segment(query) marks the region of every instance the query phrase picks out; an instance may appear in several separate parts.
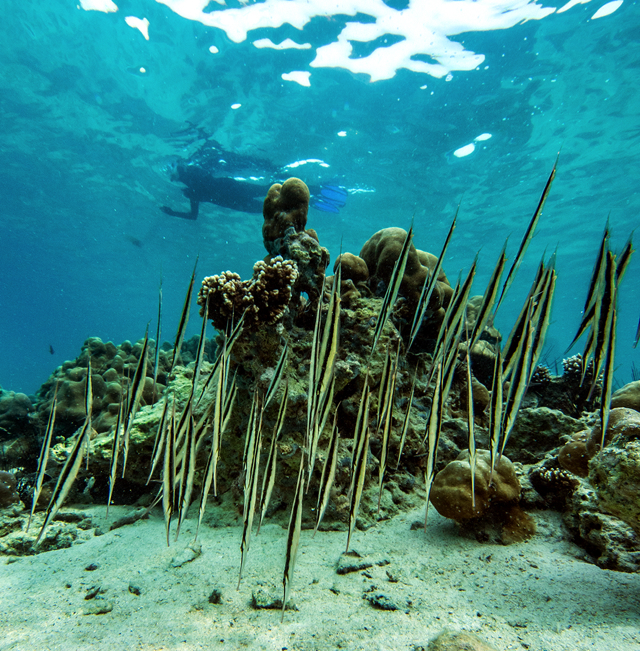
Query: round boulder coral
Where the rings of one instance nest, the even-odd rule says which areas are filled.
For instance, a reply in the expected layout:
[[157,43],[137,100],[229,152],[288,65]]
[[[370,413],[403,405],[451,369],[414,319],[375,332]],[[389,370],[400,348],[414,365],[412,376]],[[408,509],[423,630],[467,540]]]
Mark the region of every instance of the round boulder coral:
[[494,469],[493,480],[489,485],[490,471],[490,453],[485,450],[478,450],[476,454],[475,477],[475,507],[472,500],[471,483],[471,470],[468,451],[461,452],[459,456],[436,475],[431,489],[430,500],[438,512],[445,517],[458,521],[479,517],[486,514],[492,504],[499,503],[518,502],[521,488],[512,463],[508,458],[502,456],[499,463]]
[[295,178],[289,178],[282,184],[277,183],[271,186],[264,201],[263,211],[264,221],[262,231],[265,247],[270,254],[275,255],[274,242],[284,237],[287,230],[292,227],[296,233],[304,230],[306,225],[310,196],[309,189],[302,180]]

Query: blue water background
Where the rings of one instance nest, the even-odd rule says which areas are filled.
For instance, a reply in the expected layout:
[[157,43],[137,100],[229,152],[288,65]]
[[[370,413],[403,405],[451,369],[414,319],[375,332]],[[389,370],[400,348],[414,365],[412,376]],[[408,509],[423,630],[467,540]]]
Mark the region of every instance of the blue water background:
[[[536,234],[496,323],[506,336],[520,307],[542,254],[557,251],[558,278],[552,324],[548,337],[548,362],[561,358],[578,325],[590,273],[608,214],[614,250],[619,251],[640,220],[640,8],[628,0],[611,16],[590,20],[603,2],[592,2],[505,30],[463,34],[452,39],[487,57],[477,70],[453,73],[448,81],[401,69],[392,79],[374,82],[341,69],[309,68],[313,50],[258,50],[251,42],[259,37],[321,43],[336,36],[347,17],[316,18],[301,32],[289,26],[254,30],[246,42],[232,43],[224,33],[185,19],[153,1],[117,2],[118,13],[85,11],[70,2],[27,3],[5,0],[0,11],[0,386],[32,394],[58,365],[77,356],[84,340],[92,335],[116,342],[141,338],[148,323],[155,334],[159,280],[163,278],[163,339],[173,339],[191,270],[199,253],[198,279],[229,269],[249,277],[254,262],[264,256],[260,218],[203,203],[197,222],[168,217],[158,209],[165,204],[184,211],[188,204],[165,170],[171,160],[191,154],[197,143],[180,142],[172,135],[190,122],[199,125],[230,150],[268,158],[279,165],[306,158],[320,158],[331,164],[329,175],[343,178],[350,188],[375,191],[353,193],[339,215],[311,210],[308,222],[335,259],[340,246],[353,253],[380,227],[414,225],[416,247],[438,254],[457,204],[461,202],[459,223],[444,266],[452,284],[481,251],[474,293],[481,293],[507,235],[512,260],[560,148],[559,170]],[[640,311],[640,255],[635,254],[619,295],[617,382],[630,382],[633,363],[640,365],[640,350],[631,349]],[[151,22],[149,41],[123,21],[126,15],[146,16]],[[312,71],[310,88],[280,78],[290,70]],[[486,132],[493,136],[461,159],[452,153]],[[189,335],[199,327],[193,309]],[[367,55],[368,43],[353,55]]]

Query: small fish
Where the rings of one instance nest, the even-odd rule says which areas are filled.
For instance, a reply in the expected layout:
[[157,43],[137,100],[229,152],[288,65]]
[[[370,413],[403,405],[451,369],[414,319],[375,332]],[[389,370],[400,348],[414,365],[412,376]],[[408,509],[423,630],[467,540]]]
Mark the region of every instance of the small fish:
[[503,416],[502,431],[502,440],[500,448],[500,458],[502,457],[508,439],[515,422],[521,401],[526,391],[530,375],[530,369],[531,349],[534,329],[532,324],[533,300],[529,299],[528,315],[526,320],[525,329],[516,354]]
[[469,461],[470,466],[471,482],[472,508],[475,512],[475,481],[476,459],[476,447],[475,443],[474,418],[473,391],[470,352],[467,347],[466,356],[467,402],[468,443]]
[[640,318],[639,321],[637,328],[633,345],[633,348],[636,348],[640,339]]
[[318,301],[310,354],[309,386],[308,390],[307,411],[307,425],[305,439],[305,448],[310,451],[311,447],[317,411],[317,385],[318,385],[320,346],[321,337],[320,333],[322,321],[322,303],[325,291],[326,283],[326,275],[324,276],[322,285]]
[[429,416],[425,438],[428,442],[427,468],[425,472],[425,497],[426,503],[424,528],[426,533],[427,520],[431,488],[435,475],[435,470],[437,458],[437,453],[442,423],[443,409],[443,394],[442,389],[444,382],[444,371],[442,361],[437,365],[436,374],[436,382],[432,398],[431,410]]
[[550,267],[547,271],[547,276],[544,286],[542,296],[536,307],[536,313],[533,318],[535,325],[535,330],[533,336],[531,351],[530,372],[529,381],[538,364],[543,348],[550,321],[552,301],[555,289],[556,277],[556,273],[554,269]]
[[286,381],[281,401],[278,415],[274,429],[265,470],[263,477],[260,502],[259,506],[260,516],[258,526],[257,535],[259,534],[261,525],[267,510],[275,484],[277,461],[277,451],[276,444],[281,432],[287,410],[289,385]]
[[59,380],[56,384],[48,421],[38,461],[38,465],[35,485],[33,489],[32,506],[25,531],[28,532],[41,491],[48,462],[49,457],[50,445],[55,424],[57,403],[57,396],[59,385]]
[[533,282],[516,321],[510,333],[504,346],[502,355],[503,361],[503,366],[502,375],[505,380],[509,377],[518,356],[519,348],[523,338],[527,320],[533,315],[534,309],[538,302],[543,292],[546,270],[546,266],[543,257],[540,262]]
[[286,364],[288,353],[288,342],[285,342],[282,352],[267,390],[264,401],[263,409],[266,409],[276,392]]
[[[85,386],[85,412],[88,424],[88,431],[92,432],[92,415],[93,403],[92,380],[91,357],[89,354]],[[89,438],[87,439],[86,454],[86,468],[88,471],[89,461]]]
[[633,249],[632,238],[632,234],[628,240],[619,256],[617,261],[616,284],[619,285],[626,271],[632,255],[636,251]]
[[199,342],[194,365],[194,370],[192,380],[192,386],[190,400],[191,402],[195,395],[196,387],[199,382],[202,363],[204,356],[204,352],[206,344],[206,335],[207,319],[209,300],[209,295],[207,295],[205,302],[203,319],[200,333]]
[[378,431],[382,433],[379,467],[379,489],[377,513],[379,517],[384,476],[386,468],[389,444],[390,432],[392,422],[393,404],[399,364],[400,346],[400,341],[398,343],[395,360],[391,361],[386,390],[383,402],[382,424],[378,422]]
[[416,369],[412,385],[403,422],[397,461],[395,470],[398,470],[410,422],[410,417],[415,389],[417,374],[417,367]]
[[50,343],[49,350],[50,354],[53,355],[55,354],[55,352],[52,345]]
[[448,348],[449,343],[444,336],[446,333],[451,338],[457,330],[457,325],[463,322],[463,317],[466,312],[467,303],[477,266],[477,254],[464,282],[457,293],[455,293],[451,300],[450,307],[445,314],[445,318],[439,332],[436,342],[436,351],[443,342],[445,350]]
[[301,455],[300,465],[294,498],[288,527],[283,578],[283,588],[282,611],[281,622],[283,622],[286,607],[291,587],[301,532],[302,516],[302,509],[304,490],[304,452]]
[[167,441],[165,446],[164,453],[162,495],[163,510],[165,522],[167,545],[170,546],[170,522],[175,503],[175,486],[176,464],[175,416],[176,399],[174,393],[172,404],[172,414],[169,420]]
[[196,270],[199,256],[198,256],[195,263],[185,299],[175,340],[173,354],[169,374],[172,373],[180,356],[180,352],[184,338],[189,317],[191,300],[195,278]]
[[[612,252],[608,250],[603,279],[601,297],[596,306],[596,314],[594,318],[594,336],[595,344],[593,348],[593,380],[589,395],[589,400],[595,389],[611,334],[611,314],[615,307],[617,266],[616,257]],[[587,360],[583,357],[586,369]]]
[[182,523],[186,517],[187,512],[191,502],[191,497],[193,490],[196,463],[195,444],[195,426],[193,416],[190,410],[189,417],[188,433],[184,445],[184,449],[183,466],[184,470],[183,477],[183,482],[180,488],[180,495],[178,517],[175,539],[178,538]]
[[371,355],[373,355],[389,315],[395,303],[404,275],[405,270],[411,247],[413,235],[413,223],[408,232],[399,255],[395,263],[379,313],[374,332],[371,350]]
[[610,313],[610,321],[609,328],[610,332],[604,364],[604,371],[602,384],[600,414],[601,426],[602,431],[600,453],[604,449],[606,436],[609,420],[611,405],[611,398],[613,382],[617,319],[615,301],[614,296],[614,304]]
[[495,466],[497,459],[501,433],[503,406],[503,383],[502,370],[503,366],[500,348],[498,346],[495,357],[494,364],[490,404],[489,427],[490,474],[489,485],[491,485]]
[[370,392],[367,384],[365,384],[364,406],[362,410],[362,418],[358,420],[359,430],[356,434],[358,444],[355,452],[352,478],[351,483],[349,514],[349,524],[346,550],[348,553],[351,536],[355,528],[361,498],[364,487],[369,449],[369,402]]
[[440,255],[434,268],[433,272],[426,277],[423,285],[412,324],[407,351],[410,349],[416,337],[422,323],[431,296],[435,287],[443,262],[446,252],[454,231],[460,207],[459,203]]
[[498,292],[500,279],[503,272],[506,261],[506,241],[492,273],[484,294],[483,300],[476,317],[476,321],[470,338],[468,341],[468,347],[472,348],[482,333],[490,317],[495,300]]
[[540,199],[536,210],[528,226],[512,265],[505,280],[500,297],[496,306],[494,314],[497,313],[502,301],[512,282],[518,269],[525,252],[531,240],[536,227],[545,202],[550,191],[552,183],[555,177],[559,154],[558,154],[551,173],[548,179]]
[[335,410],[330,440],[328,447],[320,481],[320,488],[316,508],[317,514],[313,537],[315,535],[321,522],[329,502],[331,491],[334,481],[338,455],[339,433],[337,426],[337,417],[339,405],[337,405]]
[[148,343],[148,329],[147,327],[142,348],[132,383],[130,387],[129,399],[124,421],[123,446],[122,478],[125,474],[129,446],[129,437],[134,418],[138,410],[144,389],[146,378]]
[[85,449],[89,443],[89,435],[91,430],[88,417],[82,427],[78,432],[73,446],[67,458],[59,475],[53,492],[46,510],[43,523],[34,545],[38,545],[44,532],[50,521],[54,518],[67,496],[76,478],[81,465]]
[[163,401],[163,409],[154,440],[154,446],[151,457],[152,461],[150,470],[146,485],[150,483],[151,479],[159,461],[165,444],[168,421],[168,412],[169,404],[165,395],[162,399]]
[[574,338],[565,351],[565,355],[592,324],[596,308],[596,292],[601,283],[602,274],[604,269],[606,254],[608,249],[609,229],[608,219],[607,221],[597,256],[593,269],[589,286],[583,310],[583,316],[577,332]]
[[110,506],[117,476],[117,468],[122,438],[123,415],[125,402],[124,395],[119,405],[117,418],[112,445],[109,478],[109,490],[106,511],[106,515],[108,516]]
[[161,275],[159,289],[158,314],[156,336],[156,340],[154,362],[153,384],[152,395],[155,396],[156,390],[157,379],[159,368],[160,341],[161,333],[162,309],[162,277]]

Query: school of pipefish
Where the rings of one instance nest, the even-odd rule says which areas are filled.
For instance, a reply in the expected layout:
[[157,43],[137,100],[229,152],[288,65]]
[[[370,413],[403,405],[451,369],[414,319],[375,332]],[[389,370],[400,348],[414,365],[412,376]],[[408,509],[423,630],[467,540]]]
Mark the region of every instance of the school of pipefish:
[[[193,497],[197,452],[206,444],[211,444],[200,495],[196,538],[210,492],[217,496],[217,468],[222,441],[237,395],[235,376],[230,376],[230,354],[243,329],[243,315],[226,335],[206,379],[202,373],[208,304],[205,308],[189,399],[178,414],[175,398],[164,397],[163,409],[155,440],[148,480],[160,465],[162,480],[152,507],[162,503],[168,545],[172,519],[175,515],[177,537]],[[489,439],[491,474],[503,454],[523,397],[541,355],[549,323],[556,280],[555,254],[540,262],[530,290],[504,346],[496,352],[489,410]],[[316,312],[311,349],[305,437],[287,532],[283,582],[282,617],[289,597],[301,531],[303,503],[310,484],[320,437],[329,421],[334,395],[336,359],[339,351],[341,269],[338,264],[324,311],[325,286]],[[245,438],[243,458],[244,498],[238,588],[249,549],[257,506],[259,532],[276,481],[277,465],[276,444],[284,423],[288,397],[288,381],[284,374],[289,350],[286,342],[265,395],[254,392]],[[582,369],[593,359],[592,395],[602,372],[600,417],[604,439],[609,417],[616,338],[616,296],[633,251],[631,237],[617,257],[609,248],[609,229],[606,225],[593,270],[579,328],[571,345],[587,332]],[[477,264],[477,255],[464,281],[457,284],[437,336],[428,382],[433,386],[432,404],[423,439],[427,455],[425,478],[427,508],[434,476],[444,409],[458,360],[458,345],[466,325],[464,315]],[[487,324],[491,323],[514,278],[533,235],[556,174],[557,158],[512,264],[501,286],[506,260],[506,242],[491,274],[472,332],[465,332],[468,343],[465,361],[468,393],[472,389],[469,351]],[[137,368],[118,413],[111,454],[108,507],[117,477],[125,474],[131,427],[139,406],[147,372],[148,328]],[[365,379],[353,435],[348,502],[347,552],[355,526],[366,477],[370,432],[369,414],[371,390]],[[69,493],[89,448],[92,413],[91,367],[90,362],[85,385],[86,418],[76,435],[45,512],[36,545]],[[382,492],[388,457],[394,393],[399,366],[400,342],[395,351],[388,345],[379,388],[376,433],[381,443],[378,477],[379,497]],[[369,359],[373,355],[398,296],[414,235],[411,225],[394,267],[376,322]],[[340,434],[336,425],[336,408],[331,424],[315,509],[317,531],[329,503],[336,470]],[[424,316],[456,224],[457,210],[434,269],[425,279],[410,330],[407,351],[412,347]],[[260,487],[259,477],[263,414],[283,382],[284,386]],[[44,480],[54,426],[57,400],[56,389],[38,463],[31,517]],[[196,271],[194,266],[172,352],[171,372],[177,363],[188,320]],[[474,496],[476,450],[472,396],[467,395],[468,439],[472,492]],[[415,385],[414,381],[401,428],[397,467],[404,448]],[[193,414],[208,389],[216,395],[198,421]],[[159,341],[163,291],[160,285],[157,341]],[[159,346],[156,346],[154,381],[157,376]],[[640,322],[633,346],[640,337]]]

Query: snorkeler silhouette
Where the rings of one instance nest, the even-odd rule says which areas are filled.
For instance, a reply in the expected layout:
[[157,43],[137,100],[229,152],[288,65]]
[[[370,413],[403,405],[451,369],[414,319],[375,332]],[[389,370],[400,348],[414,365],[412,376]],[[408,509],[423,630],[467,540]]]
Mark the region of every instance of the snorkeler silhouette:
[[[264,199],[270,186],[274,183],[283,181],[290,176],[293,169],[307,164],[329,167],[323,161],[316,159],[300,161],[278,168],[268,161],[260,158],[238,154],[224,150],[220,144],[208,138],[201,147],[190,157],[171,164],[171,180],[181,182],[186,186],[182,191],[185,197],[190,200],[190,212],[175,211],[167,206],[162,206],[160,210],[169,215],[194,220],[198,217],[200,203],[205,202],[247,213],[261,213]],[[347,190],[334,183],[309,186],[312,196],[311,205],[321,211],[337,213],[346,204]]]

